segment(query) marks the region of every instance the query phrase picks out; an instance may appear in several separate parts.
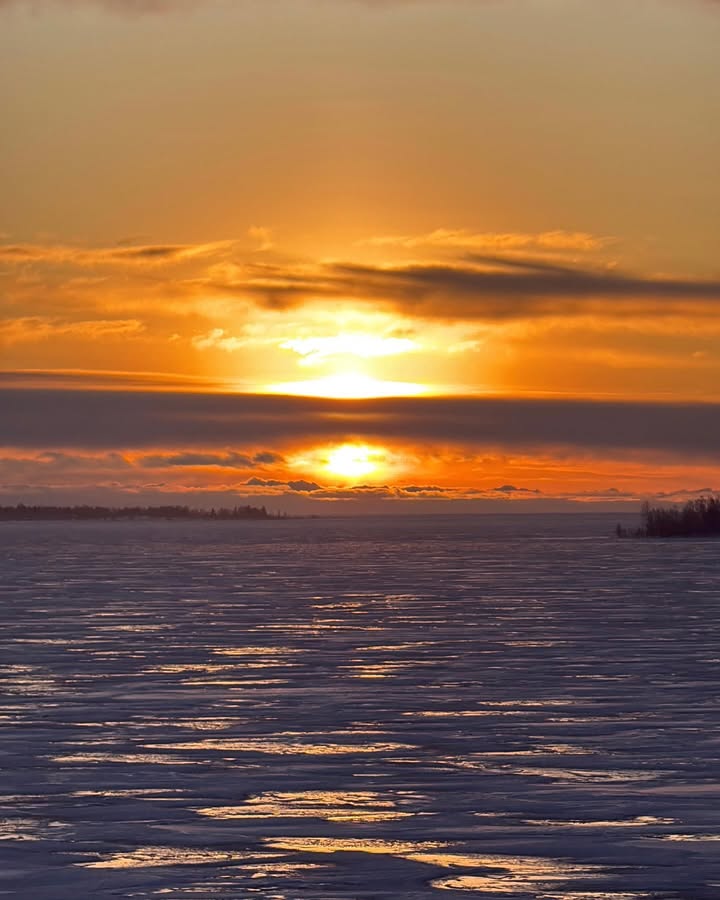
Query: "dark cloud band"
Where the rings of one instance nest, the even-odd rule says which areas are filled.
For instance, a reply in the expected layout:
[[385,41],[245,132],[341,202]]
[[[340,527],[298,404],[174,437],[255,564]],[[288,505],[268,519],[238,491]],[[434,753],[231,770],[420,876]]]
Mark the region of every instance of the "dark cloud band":
[[494,397],[449,397],[386,399],[354,401],[260,395],[121,391],[22,389],[0,389],[0,444],[4,447],[108,450],[127,448],[225,448],[235,446],[279,446],[304,442],[358,439],[381,441],[504,448],[529,451],[548,450],[616,455],[636,451],[667,454],[685,459],[713,459],[720,451],[720,403],[662,403]]

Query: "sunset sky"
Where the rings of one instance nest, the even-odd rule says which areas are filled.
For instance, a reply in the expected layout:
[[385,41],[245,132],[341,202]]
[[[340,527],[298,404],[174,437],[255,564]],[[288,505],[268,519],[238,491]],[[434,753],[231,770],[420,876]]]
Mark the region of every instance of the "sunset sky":
[[0,503],[263,504],[289,513],[426,512],[632,508],[645,497],[680,500],[720,484],[720,3],[707,0],[10,0],[0,2]]

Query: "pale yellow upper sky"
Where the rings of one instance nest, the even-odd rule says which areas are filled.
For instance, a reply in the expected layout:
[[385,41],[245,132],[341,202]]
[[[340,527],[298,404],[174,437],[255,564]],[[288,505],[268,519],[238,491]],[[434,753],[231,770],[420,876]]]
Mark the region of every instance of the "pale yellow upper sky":
[[607,0],[436,0],[374,4],[351,0],[244,0],[238,2],[166,3],[166,13],[108,12],[108,5],[90,0],[17,0],[1,12],[0,55],[4,133],[0,153],[4,181],[1,230],[24,241],[40,236],[102,244],[143,234],[153,242],[218,240],[238,236],[254,225],[272,227],[288,250],[345,256],[349,243],[377,234],[424,233],[442,227],[497,232],[567,230],[617,236],[628,242],[630,258],[675,271],[714,272],[719,204],[720,10],[705,0]]

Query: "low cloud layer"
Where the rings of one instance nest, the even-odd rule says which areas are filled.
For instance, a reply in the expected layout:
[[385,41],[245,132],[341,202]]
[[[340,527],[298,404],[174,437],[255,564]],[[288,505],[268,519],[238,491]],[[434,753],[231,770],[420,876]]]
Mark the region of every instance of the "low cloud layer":
[[277,446],[320,441],[357,439],[398,442],[508,448],[530,452],[545,448],[615,455],[639,451],[695,459],[716,458],[720,450],[720,403],[664,403],[484,397],[405,398],[346,402],[322,399],[262,395],[120,391],[20,389],[9,387],[0,391],[2,415],[2,444],[7,447],[104,449],[182,447]]

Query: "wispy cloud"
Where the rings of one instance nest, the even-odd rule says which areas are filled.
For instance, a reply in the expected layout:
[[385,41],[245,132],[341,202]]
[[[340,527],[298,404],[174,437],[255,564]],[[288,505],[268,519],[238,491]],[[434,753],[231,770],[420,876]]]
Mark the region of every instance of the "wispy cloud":
[[[231,240],[199,244],[153,244],[94,248],[60,245],[0,244],[0,267],[6,307],[21,306],[27,315],[44,313],[59,297],[75,306],[113,304],[127,310],[142,308],[158,316],[167,311],[186,314],[241,302],[277,312],[317,303],[361,304],[421,319],[496,322],[582,316],[589,313],[604,319],[666,315],[716,318],[720,293],[720,280],[625,272],[611,264],[566,262],[565,257],[540,253],[538,243],[595,247],[603,238],[554,231],[543,235],[468,235],[464,232],[433,232],[419,249],[426,260],[374,265],[354,260],[287,261],[271,255],[261,264],[251,250]],[[241,340],[222,323],[195,336],[196,349],[237,349]],[[440,260],[432,251],[450,251]],[[102,280],[102,293],[91,276]],[[425,238],[407,238],[411,243]]]
[[227,254],[237,246],[235,240],[195,244],[153,244],[133,246],[91,247],[83,247],[70,245],[45,245],[25,243],[7,244],[0,245],[0,263],[8,264],[25,264],[30,263],[87,267],[102,266],[158,266]]
[[247,342],[245,338],[239,338],[229,334],[223,328],[215,328],[206,333],[194,336],[191,340],[191,345],[198,350],[221,350],[227,352],[233,352],[245,346]]
[[89,340],[106,339],[112,337],[126,337],[143,333],[145,325],[137,319],[68,321],[35,317],[24,317],[4,321],[0,320],[0,343],[5,345],[39,341],[60,337],[74,337]]
[[315,493],[323,490],[321,486],[317,482],[304,480],[286,480],[268,479],[253,477],[243,484],[246,487],[261,488],[280,488],[300,493]]
[[17,371],[4,371],[0,373],[0,384],[6,388],[23,388],[71,389],[163,391],[218,391],[231,389],[231,383],[212,379],[207,377],[153,372],[100,371],[77,369],[25,369]]
[[218,468],[244,470],[283,463],[284,459],[281,455],[270,451],[259,451],[251,455],[230,451],[222,453],[209,453],[189,452],[143,455],[139,456],[134,460],[135,464],[144,468],[160,469],[171,468]]
[[476,254],[461,261],[444,263],[415,263],[403,265],[371,265],[352,262],[307,266],[267,266],[225,267],[197,283],[204,288],[245,298],[273,309],[283,309],[318,300],[351,300],[391,306],[404,313],[426,318],[480,320],[503,320],[586,314],[590,302],[603,301],[605,315],[657,313],[657,307],[649,309],[648,304],[696,301],[715,305],[720,299],[720,281],[641,276],[606,268],[578,267],[552,263],[532,257],[514,258]]
[[373,334],[344,332],[338,335],[328,336],[294,338],[283,341],[279,346],[283,349],[291,350],[300,356],[302,365],[315,365],[336,357],[357,357],[363,359],[369,359],[400,355],[420,350],[422,346],[417,342],[406,337],[388,336],[378,336]]
[[526,250],[556,252],[576,251],[581,252],[598,251],[614,243],[616,239],[599,237],[585,232],[569,232],[560,230],[538,233],[517,233],[473,232],[466,229],[438,229],[428,233],[417,235],[398,235],[378,236],[359,242],[359,246],[372,246],[384,248],[416,249],[421,248],[502,252]]

